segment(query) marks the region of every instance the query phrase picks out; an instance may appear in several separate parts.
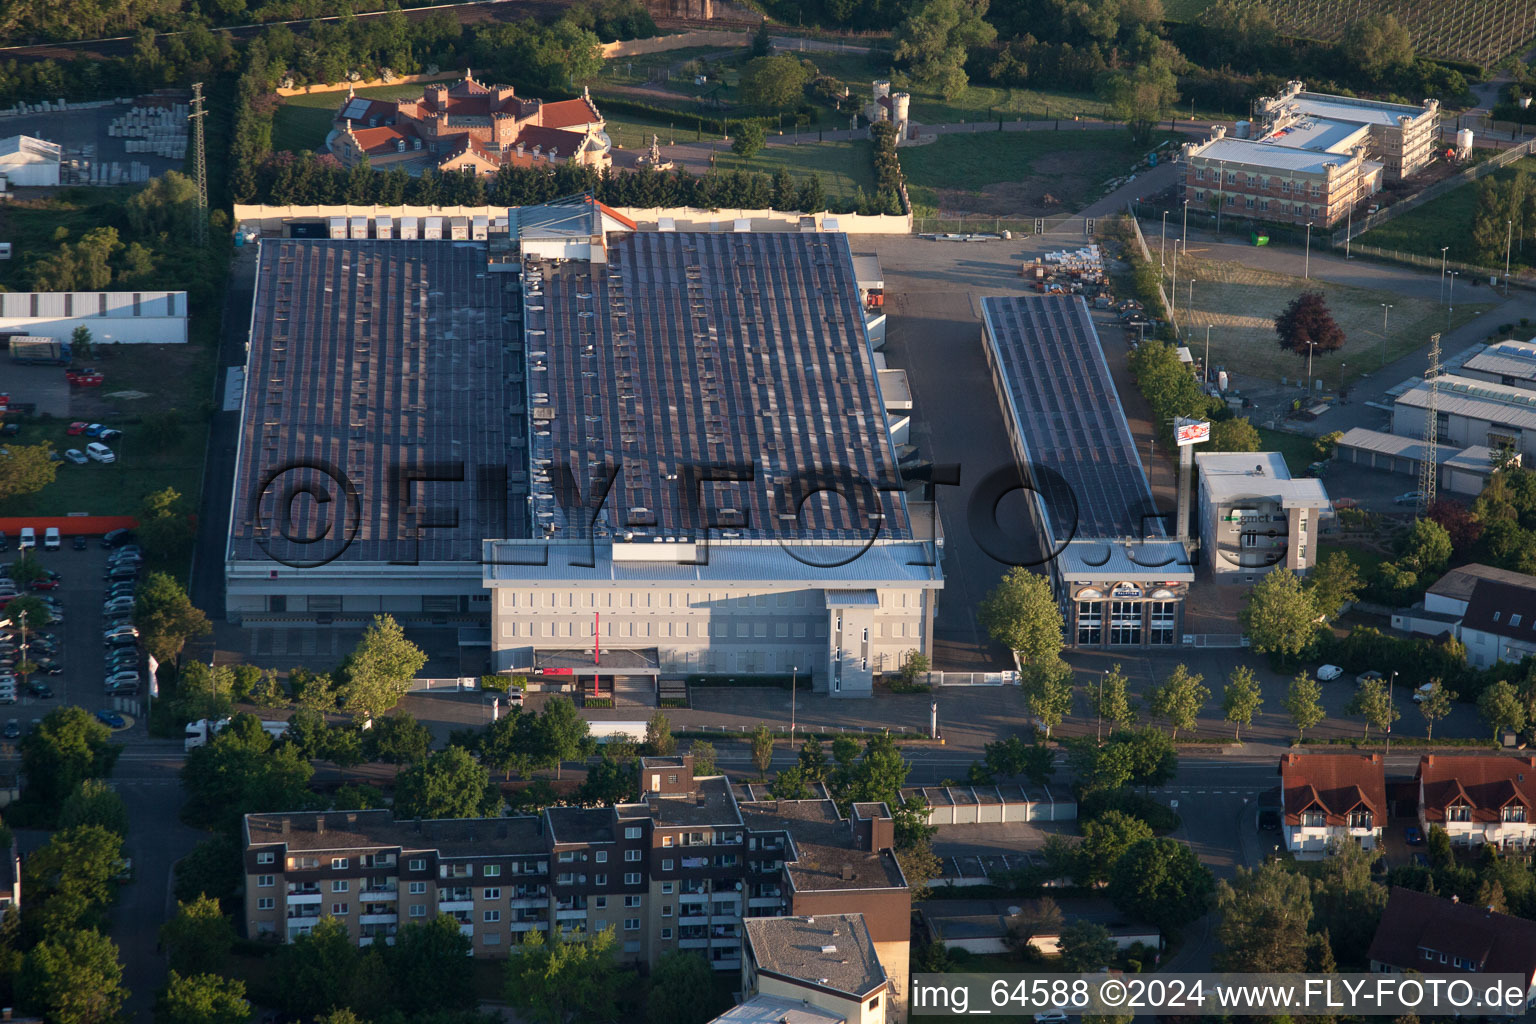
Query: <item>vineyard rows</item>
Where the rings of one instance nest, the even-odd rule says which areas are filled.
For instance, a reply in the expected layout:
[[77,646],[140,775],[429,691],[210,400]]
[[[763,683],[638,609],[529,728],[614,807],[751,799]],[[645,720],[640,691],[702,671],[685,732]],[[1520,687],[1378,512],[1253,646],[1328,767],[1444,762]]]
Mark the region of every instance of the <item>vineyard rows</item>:
[[[1416,51],[1422,55],[1489,65],[1515,52],[1536,38],[1536,0],[1247,0],[1268,7],[1281,33],[1328,42],[1338,41],[1346,24],[1379,10],[1393,14],[1411,33]],[[1166,17],[1176,21],[1194,21],[1214,0],[1165,0]]]

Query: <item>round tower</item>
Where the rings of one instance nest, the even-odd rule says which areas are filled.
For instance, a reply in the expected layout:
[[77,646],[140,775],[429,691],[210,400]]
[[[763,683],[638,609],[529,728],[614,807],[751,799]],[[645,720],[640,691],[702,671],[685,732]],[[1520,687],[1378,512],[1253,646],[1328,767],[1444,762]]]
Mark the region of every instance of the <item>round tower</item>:
[[898,131],[898,139],[906,136],[909,124],[910,95],[905,92],[898,92],[891,96],[893,107],[893,119]]
[[891,92],[891,83],[887,80],[876,80],[872,84],[873,99],[876,101],[889,96]]

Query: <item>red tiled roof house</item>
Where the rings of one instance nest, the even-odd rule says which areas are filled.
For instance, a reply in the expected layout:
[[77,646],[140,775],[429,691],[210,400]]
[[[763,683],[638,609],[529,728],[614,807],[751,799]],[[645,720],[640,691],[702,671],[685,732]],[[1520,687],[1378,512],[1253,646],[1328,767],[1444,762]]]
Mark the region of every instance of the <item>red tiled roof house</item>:
[[1442,827],[1449,835],[1453,846],[1490,844],[1520,851],[1536,846],[1536,756],[1448,756],[1431,754],[1422,757],[1415,775],[1418,787],[1420,826],[1427,832],[1431,825]]
[[513,87],[478,83],[467,70],[465,78],[455,84],[433,83],[417,99],[367,100],[351,94],[337,113],[328,147],[344,166],[353,166],[366,154],[371,166],[384,167],[397,163],[419,168],[432,165],[441,171],[469,169],[489,175],[505,163],[520,166],[571,161],[600,168],[611,165],[610,142],[604,131],[605,121],[589,96],[554,102],[516,97]]
[[1509,973],[1521,976],[1529,1008],[1536,1000],[1536,921],[1514,917],[1480,906],[1399,887],[1393,887],[1368,953],[1371,970],[1380,973],[1417,972],[1434,975]]
[[1365,849],[1374,849],[1380,840],[1387,813],[1384,771],[1381,754],[1286,754],[1281,758],[1280,768],[1283,809],[1283,833],[1287,849],[1297,855],[1325,856],[1334,841],[1351,841]]

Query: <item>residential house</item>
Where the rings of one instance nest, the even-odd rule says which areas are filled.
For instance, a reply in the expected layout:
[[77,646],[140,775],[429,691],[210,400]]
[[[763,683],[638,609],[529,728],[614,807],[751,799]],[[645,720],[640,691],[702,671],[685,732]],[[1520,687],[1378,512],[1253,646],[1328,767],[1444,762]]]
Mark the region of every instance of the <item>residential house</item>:
[[1536,577],[1526,576],[1518,583],[1481,579],[1476,585],[1460,625],[1461,642],[1466,646],[1468,663],[1479,668],[1487,668],[1499,662],[1517,662],[1536,653]]
[[1284,815],[1282,829],[1287,850],[1302,856],[1325,856],[1333,842],[1351,841],[1368,850],[1378,846],[1386,820],[1387,808],[1383,762],[1381,754],[1309,754],[1287,753],[1279,760]]
[[861,913],[748,919],[744,922],[746,955],[742,964],[742,994],[750,998],[761,995],[806,1004],[852,1024],[874,1024],[902,1017],[890,1004],[891,985]]
[[1438,825],[1448,833],[1453,845],[1491,845],[1520,850],[1536,847],[1536,756],[1513,757],[1492,755],[1450,756],[1431,754],[1421,757],[1416,774],[1420,824],[1426,835],[1430,825]]
[[1368,953],[1372,971],[1384,973],[1413,972],[1441,974],[1518,974],[1527,992],[1527,1006],[1536,1005],[1536,921],[1514,917],[1483,907],[1400,887],[1393,887]]

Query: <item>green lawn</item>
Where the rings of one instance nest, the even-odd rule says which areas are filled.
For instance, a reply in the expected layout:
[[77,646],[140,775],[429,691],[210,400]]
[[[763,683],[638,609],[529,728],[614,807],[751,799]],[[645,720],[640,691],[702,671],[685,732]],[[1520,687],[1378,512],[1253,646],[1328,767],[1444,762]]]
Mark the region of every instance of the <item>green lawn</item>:
[[738,170],[771,174],[782,168],[787,169],[795,178],[806,178],[813,171],[819,174],[823,188],[829,198],[847,198],[862,188],[866,194],[872,194],[875,188],[871,142],[860,140],[849,142],[810,142],[796,146],[784,145],[766,146],[751,159],[744,159],[727,150],[717,157],[717,169],[727,171]]
[[[1441,256],[1441,246],[1449,246],[1448,255],[1451,260],[1487,266],[1489,262],[1479,255],[1474,246],[1470,229],[1474,219],[1478,182],[1459,186],[1446,194],[1356,237],[1357,242],[1390,250],[1399,250],[1433,258]],[[1528,243],[1523,250],[1517,237],[1512,253],[1512,268],[1536,267],[1536,242]],[[1536,158],[1528,158],[1494,172],[1493,177],[1504,182],[1512,178],[1522,169],[1529,173],[1536,173]]]
[[[346,91],[304,94],[285,98],[274,114],[272,146],[274,150],[288,150],[299,152],[318,149],[323,146],[336,112],[346,101]],[[373,99],[389,99],[420,96],[426,87],[424,83],[384,86],[358,90],[356,96]]]
[[1361,579],[1367,581],[1374,579],[1381,564],[1386,560],[1386,556],[1378,552],[1366,550],[1355,546],[1324,542],[1318,545],[1317,557],[1319,561],[1331,554],[1337,552],[1343,553],[1353,561]]
[[1258,428],[1263,450],[1279,452],[1284,457],[1287,467],[1293,477],[1301,477],[1308,466],[1317,459],[1313,439],[1302,435],[1281,431]]

